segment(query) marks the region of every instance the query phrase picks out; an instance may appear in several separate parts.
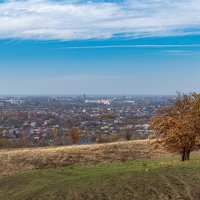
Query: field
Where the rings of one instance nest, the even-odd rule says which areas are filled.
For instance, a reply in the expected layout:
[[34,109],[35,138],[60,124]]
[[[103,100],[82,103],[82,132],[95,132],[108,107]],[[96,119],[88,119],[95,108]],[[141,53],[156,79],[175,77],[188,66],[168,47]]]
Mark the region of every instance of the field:
[[26,170],[35,169],[42,169],[47,168],[62,167],[71,166],[90,163],[94,164],[101,163],[108,163],[116,161],[122,161],[153,158],[170,155],[161,148],[156,148],[155,141],[141,141],[119,142],[107,144],[88,145],[74,146],[60,147],[38,148],[27,149],[1,150],[0,153],[0,175],[4,175]]
[[[196,200],[200,199],[200,192],[199,188],[200,182],[200,153],[196,153],[192,154],[191,161],[183,163],[178,156],[168,154],[160,148],[155,150],[155,144],[147,141],[136,141],[138,142],[117,143],[98,145],[71,147],[45,148],[12,150],[1,150],[1,164],[8,167],[10,162],[11,171],[3,169],[1,165],[0,187],[0,199],[5,200],[65,200],[113,200],[111,199],[120,200],[149,200],[154,199],[167,200],[172,199],[189,200]],[[2,161],[3,158],[8,160]]]

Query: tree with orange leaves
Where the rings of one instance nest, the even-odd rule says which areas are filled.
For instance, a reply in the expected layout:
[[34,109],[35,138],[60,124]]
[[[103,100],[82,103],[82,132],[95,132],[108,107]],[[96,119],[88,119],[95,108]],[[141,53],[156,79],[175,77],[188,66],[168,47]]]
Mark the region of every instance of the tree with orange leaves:
[[188,94],[178,94],[178,96],[172,104],[172,105],[159,109],[156,114],[151,121],[150,126],[154,131],[160,135],[160,141],[163,146],[167,148],[168,151],[172,152],[176,152],[181,153],[182,161],[189,160],[190,152],[197,146],[200,135],[200,94],[192,93]]
[[71,135],[71,140],[72,144],[76,144],[80,139],[81,132],[80,132],[79,128],[75,127],[71,128],[70,130],[66,131],[66,135],[67,134]]

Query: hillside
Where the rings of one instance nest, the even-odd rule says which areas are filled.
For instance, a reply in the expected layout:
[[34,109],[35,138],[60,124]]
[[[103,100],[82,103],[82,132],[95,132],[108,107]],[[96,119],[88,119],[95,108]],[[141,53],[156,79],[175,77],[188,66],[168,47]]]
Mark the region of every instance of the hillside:
[[136,161],[118,162],[97,165],[89,164],[72,167],[65,167],[49,169],[27,171],[13,175],[5,176],[0,177],[0,199],[7,200],[91,200],[142,200],[196,200],[200,199],[200,193],[199,189],[200,181],[200,155],[197,154],[192,156],[191,161],[183,163],[176,157],[172,158],[153,159]]
[[133,160],[153,158],[170,155],[161,148],[157,148],[154,140],[150,141],[146,140],[140,140],[142,141],[119,142],[107,144],[86,145],[78,146],[55,147],[43,148],[4,150],[0,150],[0,175],[12,174],[16,172],[23,171],[31,169],[39,169],[60,167],[71,166],[90,163],[94,164],[101,163],[105,163],[117,161],[124,162],[128,160]]
[[169,154],[156,144],[154,140],[142,141],[138,141],[122,142],[106,144],[77,146],[57,147],[25,149],[9,149],[0,151],[0,199],[7,200],[68,200],[133,200],[155,200],[153,199],[167,200],[171,199],[178,200],[193,200],[200,199],[199,184],[200,186],[200,152],[192,153],[191,161],[182,163],[179,156]]

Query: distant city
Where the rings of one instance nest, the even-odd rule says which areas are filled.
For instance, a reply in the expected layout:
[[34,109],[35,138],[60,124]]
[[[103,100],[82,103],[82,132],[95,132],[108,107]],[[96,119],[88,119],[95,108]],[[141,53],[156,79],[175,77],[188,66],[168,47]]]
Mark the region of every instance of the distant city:
[[72,136],[69,131],[73,129],[78,130],[79,135],[74,144],[89,144],[141,139],[146,139],[153,133],[149,128],[149,121],[157,108],[168,105],[172,96],[112,96],[103,96],[81,95],[75,96],[0,96],[0,130],[1,146],[12,146],[16,147],[29,146],[31,147],[38,146],[69,145],[73,143]]

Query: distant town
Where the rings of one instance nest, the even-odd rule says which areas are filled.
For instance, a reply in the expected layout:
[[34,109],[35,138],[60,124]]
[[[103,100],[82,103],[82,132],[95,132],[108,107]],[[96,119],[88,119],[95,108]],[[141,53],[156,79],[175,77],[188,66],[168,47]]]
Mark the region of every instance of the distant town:
[[0,147],[27,147],[67,145],[74,144],[82,144],[105,143],[110,142],[142,139],[146,139],[151,136],[152,132],[149,128],[149,121],[157,108],[170,104],[171,96],[104,96],[79,95],[75,96],[5,96],[0,97]]

